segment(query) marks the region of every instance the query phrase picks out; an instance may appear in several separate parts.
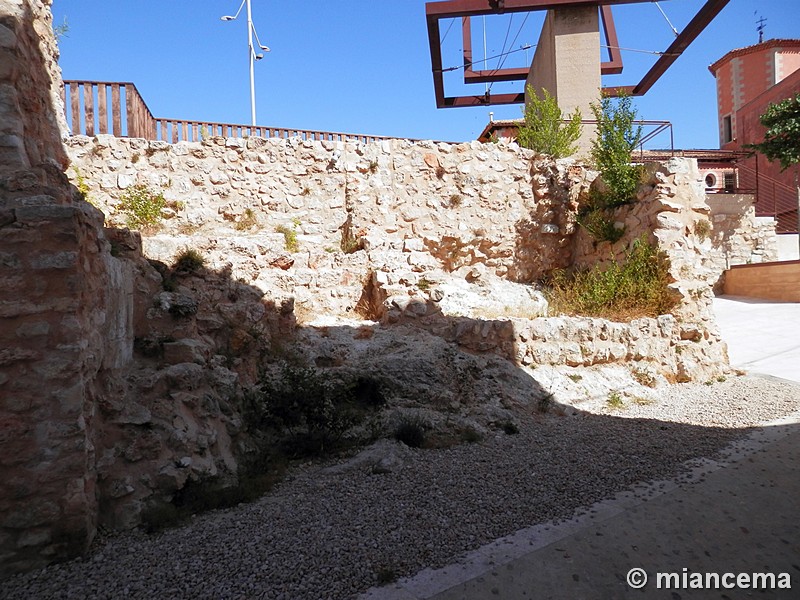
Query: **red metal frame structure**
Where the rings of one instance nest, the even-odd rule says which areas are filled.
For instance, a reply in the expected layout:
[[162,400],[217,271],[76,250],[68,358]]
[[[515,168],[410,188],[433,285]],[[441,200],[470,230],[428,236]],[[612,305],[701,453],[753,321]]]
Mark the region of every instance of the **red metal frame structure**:
[[[529,72],[529,68],[508,68],[481,70],[477,71],[472,69],[472,48],[471,17],[465,15],[462,19],[462,36],[464,71],[464,82],[468,84],[503,81],[526,80]],[[601,63],[601,74],[622,74],[623,64],[610,6],[602,6],[599,10],[605,36],[608,41],[609,60]]]
[[[611,50],[609,60],[601,64],[601,74],[618,74],[622,72],[622,60],[617,47],[618,43],[610,8],[612,5],[638,3],[652,0],[447,0],[426,3],[426,17],[437,108],[515,104],[524,103],[524,93],[484,94],[473,96],[445,96],[439,22],[442,19],[461,17],[464,52],[464,83],[525,80],[528,73],[527,69],[512,68],[478,71],[472,70],[470,18],[475,16],[544,10],[595,5],[600,8],[605,35]],[[660,77],[727,4],[730,0],[707,0],[695,16],[644,76],[638,84],[625,86],[605,87],[604,92],[613,96],[623,93],[635,96],[644,95]]]

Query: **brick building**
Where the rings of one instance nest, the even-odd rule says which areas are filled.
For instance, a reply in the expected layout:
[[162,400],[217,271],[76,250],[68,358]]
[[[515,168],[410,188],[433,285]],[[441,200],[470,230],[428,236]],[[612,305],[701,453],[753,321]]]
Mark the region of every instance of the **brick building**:
[[[762,142],[765,131],[759,119],[769,105],[800,93],[800,39],[772,39],[748,47],[732,50],[709,67],[716,80],[720,148],[724,150],[742,150],[748,144]],[[737,162],[738,179],[736,187],[755,191],[756,197],[756,210],[759,215],[776,217],[778,232],[797,232],[797,197],[794,183],[797,167],[781,172],[779,162],[770,162],[761,154]]]

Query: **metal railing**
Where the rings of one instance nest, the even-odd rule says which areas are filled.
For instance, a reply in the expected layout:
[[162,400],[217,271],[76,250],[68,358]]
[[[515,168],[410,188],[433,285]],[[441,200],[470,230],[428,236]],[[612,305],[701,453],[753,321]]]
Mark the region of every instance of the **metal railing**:
[[242,138],[248,137],[281,138],[299,137],[305,140],[336,141],[353,141],[365,143],[402,138],[349,133],[261,126],[178,119],[155,118],[133,83],[65,80],[63,91],[67,120],[72,135],[112,134],[118,137],[140,138],[175,143],[182,141],[196,141],[215,136]]
[[776,222],[776,232],[781,233],[796,233],[798,229],[798,202],[796,189],[761,172],[739,161],[737,165],[740,186],[754,189],[756,197],[755,207],[757,216],[769,216],[774,218]]

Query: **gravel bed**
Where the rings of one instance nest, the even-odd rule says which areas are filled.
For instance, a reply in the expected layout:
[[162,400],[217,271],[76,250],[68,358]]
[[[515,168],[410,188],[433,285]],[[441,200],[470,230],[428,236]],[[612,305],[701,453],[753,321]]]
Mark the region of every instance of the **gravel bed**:
[[75,599],[114,598],[202,598],[347,599],[375,585],[381,568],[400,576],[449,564],[462,554],[523,527],[572,516],[578,510],[639,482],[676,476],[686,471],[686,460],[717,455],[728,444],[744,436],[754,426],[800,409],[800,387],[785,382],[751,377],[737,377],[714,385],[688,384],[664,387],[653,404],[639,405],[628,399],[624,408],[613,411],[599,403],[587,411],[528,416],[515,436],[498,432],[480,442],[438,450],[409,450],[402,470],[374,475],[368,465],[334,473],[314,464],[301,468],[268,495],[255,503],[197,516],[188,525],[154,535],[131,532],[104,540],[87,557],[14,577],[0,584],[0,598]]

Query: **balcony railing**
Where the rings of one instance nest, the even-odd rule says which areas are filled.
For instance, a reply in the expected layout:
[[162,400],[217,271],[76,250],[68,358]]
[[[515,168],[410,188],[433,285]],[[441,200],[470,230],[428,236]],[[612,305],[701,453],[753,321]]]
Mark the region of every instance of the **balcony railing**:
[[72,135],[112,134],[118,137],[140,138],[176,143],[182,141],[196,141],[214,136],[242,138],[247,137],[282,138],[299,137],[305,140],[354,141],[365,143],[399,138],[383,136],[299,129],[163,118],[154,117],[134,84],[129,82],[106,82],[65,80],[63,91],[67,120]]

